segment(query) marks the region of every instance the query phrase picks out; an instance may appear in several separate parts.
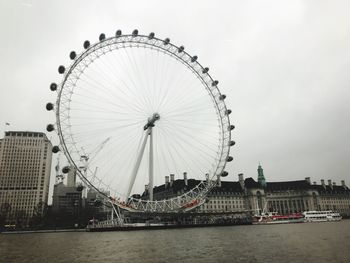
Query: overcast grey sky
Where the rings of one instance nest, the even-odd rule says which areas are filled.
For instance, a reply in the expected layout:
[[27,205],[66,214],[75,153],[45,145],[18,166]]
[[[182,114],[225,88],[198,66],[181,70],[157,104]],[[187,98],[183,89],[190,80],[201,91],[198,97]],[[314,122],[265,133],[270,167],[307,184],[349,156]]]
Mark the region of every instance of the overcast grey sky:
[[55,101],[55,94],[49,91],[49,83],[61,81],[57,69],[58,65],[69,63],[68,55],[71,50],[81,51],[83,40],[97,41],[101,31],[112,36],[118,28],[128,33],[137,28],[142,33],[155,32],[159,38],[169,37],[174,44],[185,45],[188,52],[199,56],[200,63],[209,67],[213,77],[220,81],[220,90],[227,95],[227,105],[233,112],[230,118],[236,127],[232,137],[237,143],[232,152],[235,159],[228,167],[229,179],[237,180],[237,173],[242,172],[247,176],[257,177],[256,171],[258,163],[262,163],[267,181],[302,179],[309,176],[313,182],[325,178],[339,182],[344,178],[349,185],[350,147],[349,137],[350,131],[350,48],[350,1],[281,1],[203,1],[163,1],[62,1],[0,0],[0,30],[1,36],[0,59],[0,132],[4,130],[3,123],[10,122],[10,130],[24,130],[45,131],[46,124],[54,122],[54,115],[45,110],[46,102]]

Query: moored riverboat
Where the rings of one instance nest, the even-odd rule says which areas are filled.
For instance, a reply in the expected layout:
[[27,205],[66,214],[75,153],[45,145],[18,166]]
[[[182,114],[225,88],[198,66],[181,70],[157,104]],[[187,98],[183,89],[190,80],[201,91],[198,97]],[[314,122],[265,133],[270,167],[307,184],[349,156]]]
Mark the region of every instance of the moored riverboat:
[[287,215],[278,215],[277,212],[271,212],[267,213],[264,213],[260,215],[254,215],[253,217],[252,224],[256,225],[265,224],[279,224],[298,223],[303,223],[304,221],[304,216],[300,213],[295,213]]
[[329,210],[327,211],[307,211],[303,212],[303,214],[305,222],[325,222],[338,221],[342,220],[342,219],[341,215],[337,212],[336,212]]

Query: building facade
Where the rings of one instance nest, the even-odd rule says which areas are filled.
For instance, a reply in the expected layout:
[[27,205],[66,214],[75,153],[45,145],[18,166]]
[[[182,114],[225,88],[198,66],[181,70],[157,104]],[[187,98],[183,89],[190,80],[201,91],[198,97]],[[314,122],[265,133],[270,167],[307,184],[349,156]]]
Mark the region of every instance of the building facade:
[[343,216],[350,217],[350,190],[345,184],[343,179],[340,186],[330,180],[328,180],[327,186],[323,178],[320,185],[315,182],[311,183],[311,178],[307,177],[303,180],[276,182],[266,182],[262,168],[259,164],[258,171],[258,183],[252,178],[247,178],[245,181],[245,190],[248,201],[248,206],[247,208],[255,211],[276,212],[280,214],[288,214],[306,211],[314,211],[331,210],[339,212]]
[[[277,212],[280,214],[287,214],[306,211],[319,210],[331,210],[339,212],[344,216],[350,216],[350,189],[346,186],[344,181],[341,181],[341,185],[337,185],[329,179],[327,186],[322,179],[321,184],[311,183],[309,176],[303,180],[276,182],[267,182],[260,164],[258,170],[257,182],[251,177],[244,179],[243,174],[238,174],[238,181],[222,181],[219,176],[217,180],[217,186],[208,194],[206,203],[196,209],[199,212],[213,213],[222,212],[236,212],[240,213],[245,212],[257,213],[266,212]],[[183,179],[179,179],[175,180],[174,175],[165,177],[165,184],[155,187],[153,192],[155,200],[165,199],[177,196],[193,188],[201,182],[199,180],[187,179],[187,175],[185,172]],[[147,185],[145,191],[141,197],[147,200]]]
[[53,194],[52,212],[57,213],[65,213],[71,215],[76,215],[81,209],[83,204],[82,197],[82,189],[78,189],[76,182],[76,170],[72,167],[70,167],[69,171],[66,178],[66,185],[62,181],[54,185]]
[[65,213],[70,215],[74,215],[78,214],[81,209],[83,204],[82,197],[82,191],[79,191],[76,186],[68,186],[66,185],[62,182],[59,183],[55,185],[54,184],[52,209],[54,213]]
[[5,217],[7,222],[20,218],[29,219],[35,214],[42,213],[43,206],[47,204],[49,188],[51,168],[52,150],[52,145],[44,133],[39,132],[17,131],[7,131],[4,138],[0,140],[0,213]]

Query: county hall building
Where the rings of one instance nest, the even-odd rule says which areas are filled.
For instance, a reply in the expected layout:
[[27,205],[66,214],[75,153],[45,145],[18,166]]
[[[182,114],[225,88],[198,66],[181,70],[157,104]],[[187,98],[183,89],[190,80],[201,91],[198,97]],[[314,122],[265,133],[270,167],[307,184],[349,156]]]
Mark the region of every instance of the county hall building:
[[[320,184],[311,181],[309,177],[303,180],[274,182],[266,182],[262,168],[259,164],[257,180],[251,177],[244,178],[242,173],[238,175],[238,181],[222,181],[219,176],[217,180],[217,185],[209,194],[206,203],[197,208],[197,212],[211,213],[226,212],[234,212],[241,213],[248,212],[255,213],[264,211],[277,212],[280,214],[288,214],[298,212],[317,210],[331,210],[339,212],[343,216],[350,217],[350,190],[345,184],[343,179],[339,185],[329,179],[326,184],[322,179]],[[188,179],[185,172],[182,179],[176,179],[174,174],[165,177],[165,184],[154,187],[154,199],[158,200],[166,198],[170,198],[182,194],[199,184],[200,180]],[[141,198],[147,198],[147,185],[146,189]]]

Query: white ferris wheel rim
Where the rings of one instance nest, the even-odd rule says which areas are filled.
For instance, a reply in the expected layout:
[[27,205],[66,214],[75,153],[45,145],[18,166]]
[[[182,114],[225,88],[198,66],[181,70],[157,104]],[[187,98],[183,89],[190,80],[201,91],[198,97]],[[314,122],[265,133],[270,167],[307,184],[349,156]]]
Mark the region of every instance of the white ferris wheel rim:
[[[180,47],[173,45],[168,39],[162,40],[153,36],[134,34],[126,35],[118,35],[108,38],[104,38],[95,44],[87,47],[87,49],[73,59],[73,63],[64,72],[64,78],[59,87],[56,103],[56,120],[57,130],[60,141],[60,145],[70,164],[75,167],[80,178],[83,182],[98,191],[103,195],[110,199],[115,201],[114,197],[101,190],[101,184],[106,186],[100,178],[100,185],[96,186],[96,181],[92,181],[83,170],[79,166],[78,161],[72,158],[70,145],[74,145],[74,138],[69,138],[70,134],[69,131],[71,126],[69,120],[69,104],[62,103],[64,100],[69,101],[69,94],[65,92],[71,84],[73,87],[86,68],[98,58],[116,49],[127,48],[137,48],[141,47],[160,50],[165,55],[172,57],[192,71],[201,82],[213,102],[221,129],[221,145],[217,145],[220,151],[220,155],[218,156],[215,171],[209,175],[208,181],[202,181],[195,187],[179,196],[165,200],[152,201],[134,198],[130,198],[121,204],[115,203],[123,208],[130,210],[146,211],[167,210],[177,210],[193,200],[199,200],[198,204],[204,200],[205,196],[215,184],[211,181],[217,176],[223,174],[227,161],[231,161],[232,157],[229,156],[230,148],[233,145],[231,141],[231,131],[234,126],[230,124],[229,115],[230,111],[227,108],[224,101],[225,96],[220,92],[217,86],[218,82],[213,80],[207,69],[197,62],[197,56],[191,56]],[[113,188],[112,192],[117,192]],[[126,202],[130,205],[125,206]]]

